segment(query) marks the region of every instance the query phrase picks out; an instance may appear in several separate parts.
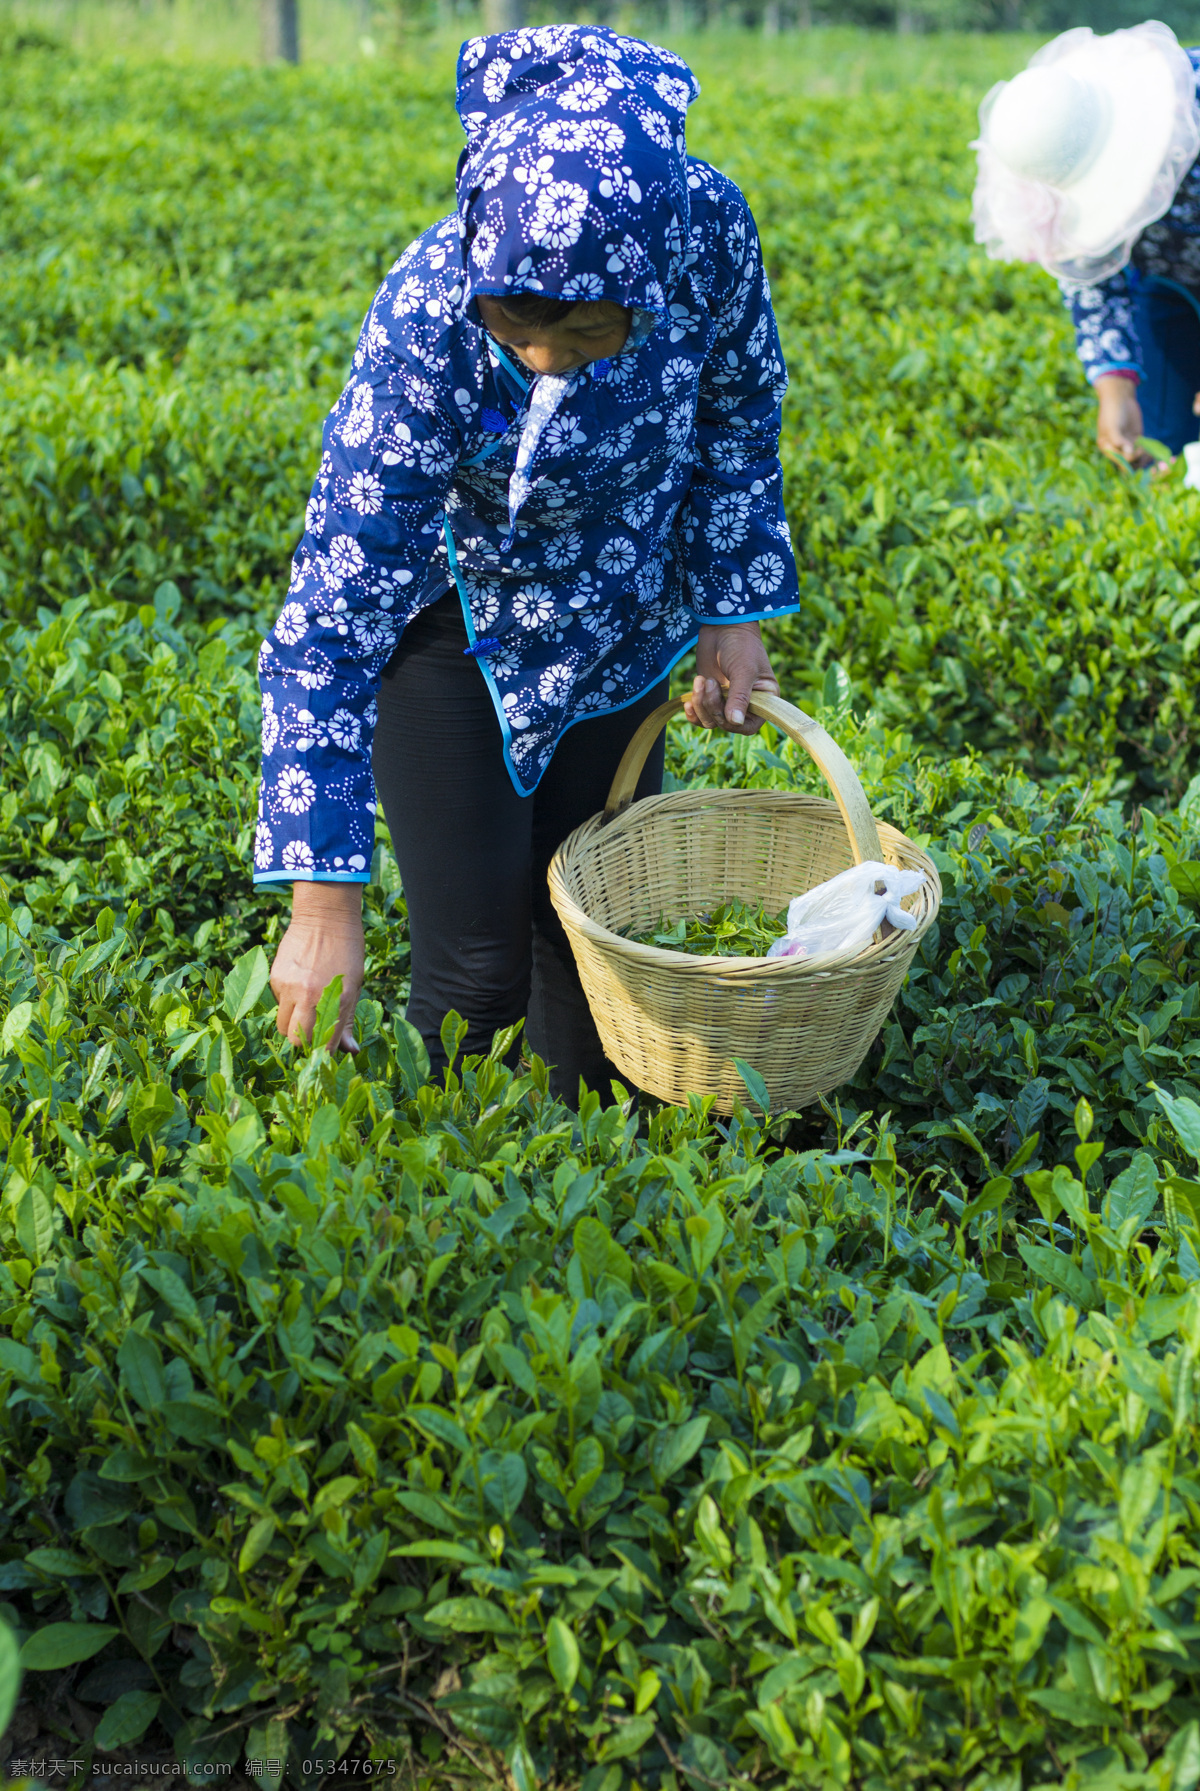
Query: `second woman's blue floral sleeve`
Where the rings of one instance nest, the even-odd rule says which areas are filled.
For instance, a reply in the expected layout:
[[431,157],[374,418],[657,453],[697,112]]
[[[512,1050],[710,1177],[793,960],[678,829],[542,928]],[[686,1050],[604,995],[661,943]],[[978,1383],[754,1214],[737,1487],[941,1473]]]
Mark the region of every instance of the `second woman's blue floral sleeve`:
[[1060,279],[1059,285],[1075,326],[1077,352],[1089,381],[1094,382],[1103,375],[1118,372],[1132,372],[1144,378],[1140,346],[1133,314],[1133,292],[1128,270],[1122,269],[1104,281],[1089,286]]
[[306,879],[368,881],[374,840],[375,804],[370,755],[380,674],[395,648],[400,630],[391,612],[424,576],[438,544],[445,499],[459,452],[463,423],[445,408],[445,379],[434,382],[423,360],[421,320],[405,317],[402,331],[379,311],[382,304],[404,304],[389,281],[380,291],[360,337],[353,373],[324,427],[322,460],[306,513],[306,531],[295,556],[287,599],[259,657],[263,703],[263,770],[255,845],[255,881]]
[[760,619],[798,606],[798,580],[783,504],[782,472],[778,450],[782,405],[787,379],[757,231],[745,198],[732,182],[701,163],[692,167],[711,189],[721,236],[712,246],[710,299],[717,330],[702,370],[698,392],[695,463],[686,504],[681,515],[682,555],[693,611],[704,623]]

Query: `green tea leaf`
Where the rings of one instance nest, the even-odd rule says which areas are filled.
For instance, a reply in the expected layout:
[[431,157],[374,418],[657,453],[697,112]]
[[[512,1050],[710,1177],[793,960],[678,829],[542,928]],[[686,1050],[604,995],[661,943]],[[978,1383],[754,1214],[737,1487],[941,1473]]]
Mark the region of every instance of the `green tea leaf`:
[[1054,1613],[1052,1605],[1045,1598],[1034,1596],[1026,1600],[1018,1612],[1012,1646],[1013,1658],[1019,1665],[1031,1659],[1041,1650],[1047,1628]]
[[448,1068],[453,1070],[468,1029],[468,1022],[452,1010],[445,1015],[440,1028],[440,1037],[443,1049],[446,1055]]
[[27,1000],[12,1006],[5,1018],[0,1033],[0,1051],[7,1053],[13,1050],[18,1041],[28,1032],[34,1013],[34,1005]]
[[121,1382],[142,1409],[152,1415],[160,1412],[169,1396],[160,1352],[156,1343],[139,1331],[130,1329],[125,1336],[116,1354],[116,1359],[121,1371]]
[[338,1029],[343,989],[343,978],[339,973],[323,991],[316,1004],[311,1044],[313,1050],[328,1049]]
[[639,1752],[652,1736],[656,1725],[654,1716],[646,1715],[622,1720],[601,1747],[598,1758],[601,1763],[628,1758]]
[[22,1249],[34,1261],[40,1264],[50,1256],[54,1242],[54,1214],[49,1199],[40,1187],[30,1186],[24,1189],[16,1203],[16,1225],[17,1237]]
[[261,946],[255,946],[241,955],[225,978],[222,995],[224,1009],[233,1023],[238,1024],[252,1012],[268,987],[270,978],[270,964]]
[[507,1523],[515,1516],[525,1492],[528,1477],[525,1462],[519,1454],[507,1453],[498,1455],[488,1452],[481,1459],[481,1470],[484,1477],[484,1495],[487,1501]]
[[1176,1732],[1167,1743],[1163,1753],[1163,1761],[1171,1768],[1170,1791],[1195,1791],[1200,1782],[1200,1723],[1193,1719]]
[[593,1286],[606,1271],[613,1242],[606,1227],[595,1217],[588,1216],[579,1221],[574,1232],[574,1247]]
[[264,1791],[279,1791],[288,1758],[289,1745],[288,1722],[280,1717],[272,1717],[265,1723],[251,1727],[247,1735],[245,1749],[247,1772]]
[[276,1522],[274,1517],[268,1515],[260,1518],[252,1525],[241,1548],[238,1558],[238,1573],[245,1573],[255,1566],[270,1546],[276,1531]]
[[1066,1295],[1076,1307],[1083,1311],[1088,1310],[1094,1300],[1095,1283],[1084,1275],[1064,1252],[1048,1246],[1032,1245],[1021,1242],[1018,1247],[1020,1254],[1033,1273],[1058,1291]]
[[1144,1223],[1152,1215],[1158,1200],[1158,1184],[1157,1165],[1148,1152],[1135,1152],[1128,1167],[1117,1176],[1110,1186],[1102,1204],[1102,1213],[1106,1224],[1116,1232],[1127,1222]]
[[143,1690],[134,1690],[122,1694],[105,1712],[96,1728],[94,1738],[96,1746],[103,1750],[112,1750],[140,1739],[156,1716],[161,1703],[161,1695]]
[[822,703],[825,708],[837,711],[845,711],[849,706],[852,694],[851,680],[843,665],[833,661],[826,669],[822,687]]
[[1181,1143],[1195,1161],[1200,1162],[1200,1105],[1186,1097],[1177,1098],[1157,1086],[1154,1090],[1156,1098],[1166,1113],[1179,1138]]
[[20,1666],[31,1671],[48,1671],[57,1670],[91,1658],[120,1632],[115,1626],[75,1622],[52,1622],[35,1629],[21,1648]]
[[87,1561],[74,1552],[59,1548],[44,1547],[32,1550],[25,1557],[26,1564],[41,1572],[58,1577],[70,1577],[87,1574],[91,1570]]
[[1069,1691],[1048,1688],[1031,1690],[1027,1695],[1036,1704],[1059,1720],[1078,1728],[1105,1727],[1120,1723],[1119,1713],[1113,1706],[1105,1703],[1094,1695],[1076,1688]]
[[657,1483],[662,1487],[674,1479],[700,1448],[707,1432],[710,1421],[709,1416],[700,1416],[677,1428],[659,1431],[655,1436],[651,1451],[651,1466]]
[[770,1098],[766,1083],[760,1073],[742,1059],[735,1056],[733,1061],[740,1077],[746,1086],[751,1098],[766,1118],[770,1111]]
[[417,1029],[404,1019],[397,1019],[394,1026],[396,1062],[402,1078],[406,1094],[411,1098],[415,1096],[419,1088],[429,1081],[430,1065],[427,1048]]
[[16,1704],[20,1689],[21,1679],[19,1652],[16,1638],[8,1624],[0,1618],[0,1734],[7,1732]]
[[147,1137],[154,1138],[171,1119],[175,1110],[175,1100],[169,1085],[157,1083],[148,1086],[136,1088],[130,1098],[128,1110],[130,1127],[136,1145],[140,1145]]
[[557,1616],[552,1616],[547,1626],[547,1660],[551,1673],[560,1692],[564,1697],[569,1695],[579,1675],[580,1655],[578,1644],[572,1630]]
[[482,1632],[501,1635],[514,1633],[512,1621],[502,1609],[485,1598],[467,1596],[441,1601],[425,1613],[427,1621],[439,1627],[461,1634]]

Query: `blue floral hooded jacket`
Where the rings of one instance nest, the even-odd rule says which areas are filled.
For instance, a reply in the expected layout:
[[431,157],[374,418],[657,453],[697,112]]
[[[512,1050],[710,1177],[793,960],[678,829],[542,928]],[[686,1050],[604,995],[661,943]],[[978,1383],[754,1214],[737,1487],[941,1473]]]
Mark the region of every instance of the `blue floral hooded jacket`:
[[[694,645],[700,623],[763,619],[797,609],[797,579],[782,502],[778,439],[786,378],[754,221],[738,188],[685,150],[685,113],[699,86],[674,54],[602,28],[554,26],[471,40],[460,52],[457,105],[468,139],[457,170],[457,212],[429,229],[403,253],[378,290],[359,339],[352,373],[324,428],[323,453],[286,602],[261,652],[263,771],[255,852],[256,879],[368,879],[376,814],[370,759],[379,678],[407,621],[456,582],[472,647],[496,705],[506,762],[517,790],[533,791],[566,727],[636,700]],[[566,375],[525,379],[480,327],[475,295],[521,293],[617,301],[634,312],[624,352]]]

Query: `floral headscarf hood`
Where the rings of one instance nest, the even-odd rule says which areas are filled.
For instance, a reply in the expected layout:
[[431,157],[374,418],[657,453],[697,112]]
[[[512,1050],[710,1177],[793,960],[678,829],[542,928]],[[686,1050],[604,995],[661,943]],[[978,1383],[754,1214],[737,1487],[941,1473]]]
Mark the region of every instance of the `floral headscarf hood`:
[[469,40],[460,52],[456,103],[468,140],[458,167],[457,191],[466,273],[463,307],[471,317],[477,294],[503,296],[524,292],[584,300],[604,299],[661,317],[680,281],[690,225],[684,118],[700,87],[687,65],[671,52],[599,27],[552,26]]

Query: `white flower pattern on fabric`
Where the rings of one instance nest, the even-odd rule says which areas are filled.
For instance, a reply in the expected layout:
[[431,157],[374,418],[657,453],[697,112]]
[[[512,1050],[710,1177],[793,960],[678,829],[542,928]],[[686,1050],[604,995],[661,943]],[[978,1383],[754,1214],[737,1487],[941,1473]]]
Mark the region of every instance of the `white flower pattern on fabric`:
[[284,607],[276,621],[273,632],[279,641],[286,645],[292,645],[299,641],[307,631],[308,617],[302,605],[290,601]]
[[646,134],[660,147],[666,149],[671,147],[674,134],[668,120],[659,112],[647,109],[641,113],[641,121]]
[[298,872],[310,872],[314,867],[314,858],[311,848],[307,843],[297,840],[290,840],[283,846],[283,865],[285,869]]
[[538,194],[530,227],[532,242],[559,250],[572,245],[579,239],[588,205],[587,189],[570,182],[555,181]]
[[636,563],[637,551],[633,543],[628,537],[619,536],[609,539],[601,549],[597,556],[597,564],[601,571],[620,576],[630,571]]
[[785,574],[785,566],[783,561],[777,554],[762,554],[751,561],[747,576],[752,589],[759,595],[764,596],[772,594],[782,584]]
[[593,112],[602,108],[610,97],[606,84],[593,79],[579,82],[559,94],[558,103],[563,110],[571,112]]
[[[782,508],[778,445],[782,361],[753,220],[736,186],[684,151],[682,110],[695,86],[679,58],[600,27],[563,26],[477,40],[461,57],[459,104],[468,139],[456,211],[407,248],[382,282],[358,341],[354,372],[331,414],[288,596],[262,653],[264,775],[253,851],[257,877],[366,877],[374,845],[376,807],[370,769],[378,680],[410,618],[449,581],[443,530],[448,516],[477,639],[505,724],[509,769],[518,790],[532,791],[567,725],[627,703],[658,681],[695,638],[700,623],[793,611],[799,600]],[[572,297],[614,297],[635,313],[627,351],[576,375],[537,380],[528,396],[500,369],[469,307],[472,293],[499,285]],[[658,90],[661,75],[681,88]]]
[[360,650],[365,654],[374,655],[384,648],[389,648],[395,644],[395,628],[386,616],[367,613],[356,617],[354,623],[354,635]]
[[647,525],[653,516],[655,508],[654,493],[643,493],[627,502],[620,511],[620,515],[630,528],[641,530]]
[[530,157],[514,166],[514,179],[523,182],[527,196],[536,194],[541,187],[550,185],[553,180],[554,159],[552,155],[546,154],[535,159]]
[[540,676],[538,686],[539,695],[545,702],[562,702],[569,694],[573,680],[570,664],[558,663],[547,668]]
[[545,586],[535,584],[517,594],[513,602],[513,612],[516,619],[524,629],[541,628],[554,617],[555,605],[552,593]]
[[714,503],[705,533],[710,544],[719,551],[728,552],[745,540],[748,532],[748,520],[742,506],[731,496],[725,496]]
[[335,577],[340,581],[351,578],[362,571],[365,565],[365,558],[357,541],[350,536],[342,534],[334,537],[330,547],[330,566]]
[[359,471],[352,475],[348,485],[347,498],[352,508],[361,515],[376,515],[381,512],[383,503],[383,486],[378,477],[369,471]]
[[318,651],[310,649],[305,655],[303,663],[297,669],[295,674],[298,684],[305,690],[310,692],[325,688],[332,682],[333,674],[332,664],[326,655]]
[[341,438],[348,448],[360,446],[368,440],[372,431],[373,421],[372,397],[370,387],[365,385],[353,385],[348,389],[350,393],[350,405],[340,427]]
[[329,735],[335,746],[347,752],[357,752],[361,736],[361,721],[347,708],[338,708],[329,721]]
[[489,67],[484,77],[483,86],[484,94],[489,99],[495,101],[502,99],[506,82],[511,71],[509,62],[499,57]]
[[295,767],[285,767],[278,780],[277,791],[279,805],[285,814],[294,815],[306,812],[312,805],[316,796],[316,787],[312,778],[302,769]]
[[267,691],[263,693],[261,725],[261,743],[264,756],[269,755],[273,750],[279,736],[280,724],[271,692]]
[[562,570],[576,562],[581,554],[583,546],[583,536],[576,530],[570,529],[551,537],[546,549],[546,565],[553,570]]
[[562,296],[566,299],[589,301],[603,298],[603,282],[597,274],[585,273],[567,279],[564,284]]

